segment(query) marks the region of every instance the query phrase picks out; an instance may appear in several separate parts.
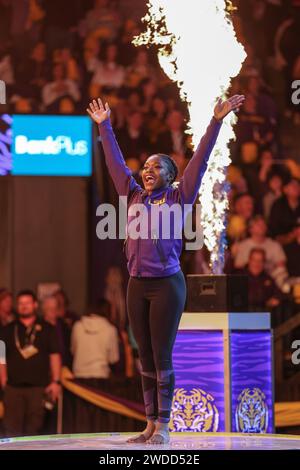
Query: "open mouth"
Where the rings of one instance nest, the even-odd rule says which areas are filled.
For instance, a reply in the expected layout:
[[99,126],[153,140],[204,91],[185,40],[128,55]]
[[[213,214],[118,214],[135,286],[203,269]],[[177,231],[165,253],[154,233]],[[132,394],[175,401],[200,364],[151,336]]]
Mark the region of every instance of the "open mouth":
[[145,182],[148,183],[152,183],[152,185],[155,181],[155,178],[153,176],[149,175],[148,174],[145,178]]

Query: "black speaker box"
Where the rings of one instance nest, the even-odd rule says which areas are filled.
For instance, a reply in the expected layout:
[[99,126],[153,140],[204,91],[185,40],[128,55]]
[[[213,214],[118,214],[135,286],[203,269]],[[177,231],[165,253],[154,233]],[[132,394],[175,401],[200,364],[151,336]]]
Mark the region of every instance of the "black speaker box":
[[185,311],[190,312],[248,312],[248,280],[247,276],[239,275],[202,275],[192,274],[187,276],[187,298]]

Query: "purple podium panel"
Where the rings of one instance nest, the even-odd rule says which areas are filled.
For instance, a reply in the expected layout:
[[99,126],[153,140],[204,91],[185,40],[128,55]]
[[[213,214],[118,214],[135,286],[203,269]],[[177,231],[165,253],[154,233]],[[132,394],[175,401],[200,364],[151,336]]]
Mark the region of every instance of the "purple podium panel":
[[231,424],[233,432],[254,433],[272,433],[274,430],[273,402],[272,367],[272,340],[271,331],[232,331],[230,341],[231,359]]
[[183,432],[221,432],[225,430],[224,389],[224,360],[223,331],[216,331],[178,330],[173,352],[173,363],[176,379],[170,426],[170,431]]

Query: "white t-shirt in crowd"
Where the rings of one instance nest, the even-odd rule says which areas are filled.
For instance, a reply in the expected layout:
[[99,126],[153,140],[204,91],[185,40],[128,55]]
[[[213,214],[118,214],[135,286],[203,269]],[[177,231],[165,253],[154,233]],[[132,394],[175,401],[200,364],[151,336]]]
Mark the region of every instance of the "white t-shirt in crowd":
[[73,372],[76,378],[108,378],[110,374],[110,369],[109,365],[119,361],[119,352],[118,335],[117,330],[106,318],[95,315],[84,316],[73,326],[71,341],[71,350],[74,357],[73,362]]
[[276,266],[280,263],[286,261],[286,257],[284,252],[280,244],[276,241],[270,238],[266,238],[263,242],[259,243],[254,241],[252,238],[248,238],[238,243],[237,248],[236,254],[234,258],[234,263],[236,268],[241,268],[245,267],[248,262],[250,253],[253,248],[258,248],[264,250],[266,255],[266,271],[271,275]]

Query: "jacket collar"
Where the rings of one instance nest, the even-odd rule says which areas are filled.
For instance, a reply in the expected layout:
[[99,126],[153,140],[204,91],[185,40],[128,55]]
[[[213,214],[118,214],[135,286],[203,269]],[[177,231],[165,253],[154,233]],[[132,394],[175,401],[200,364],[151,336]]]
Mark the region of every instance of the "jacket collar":
[[160,188],[154,189],[151,195],[149,196],[146,190],[143,190],[141,194],[143,202],[148,196],[151,200],[158,198],[168,191],[169,189],[169,187],[165,187],[167,188]]

